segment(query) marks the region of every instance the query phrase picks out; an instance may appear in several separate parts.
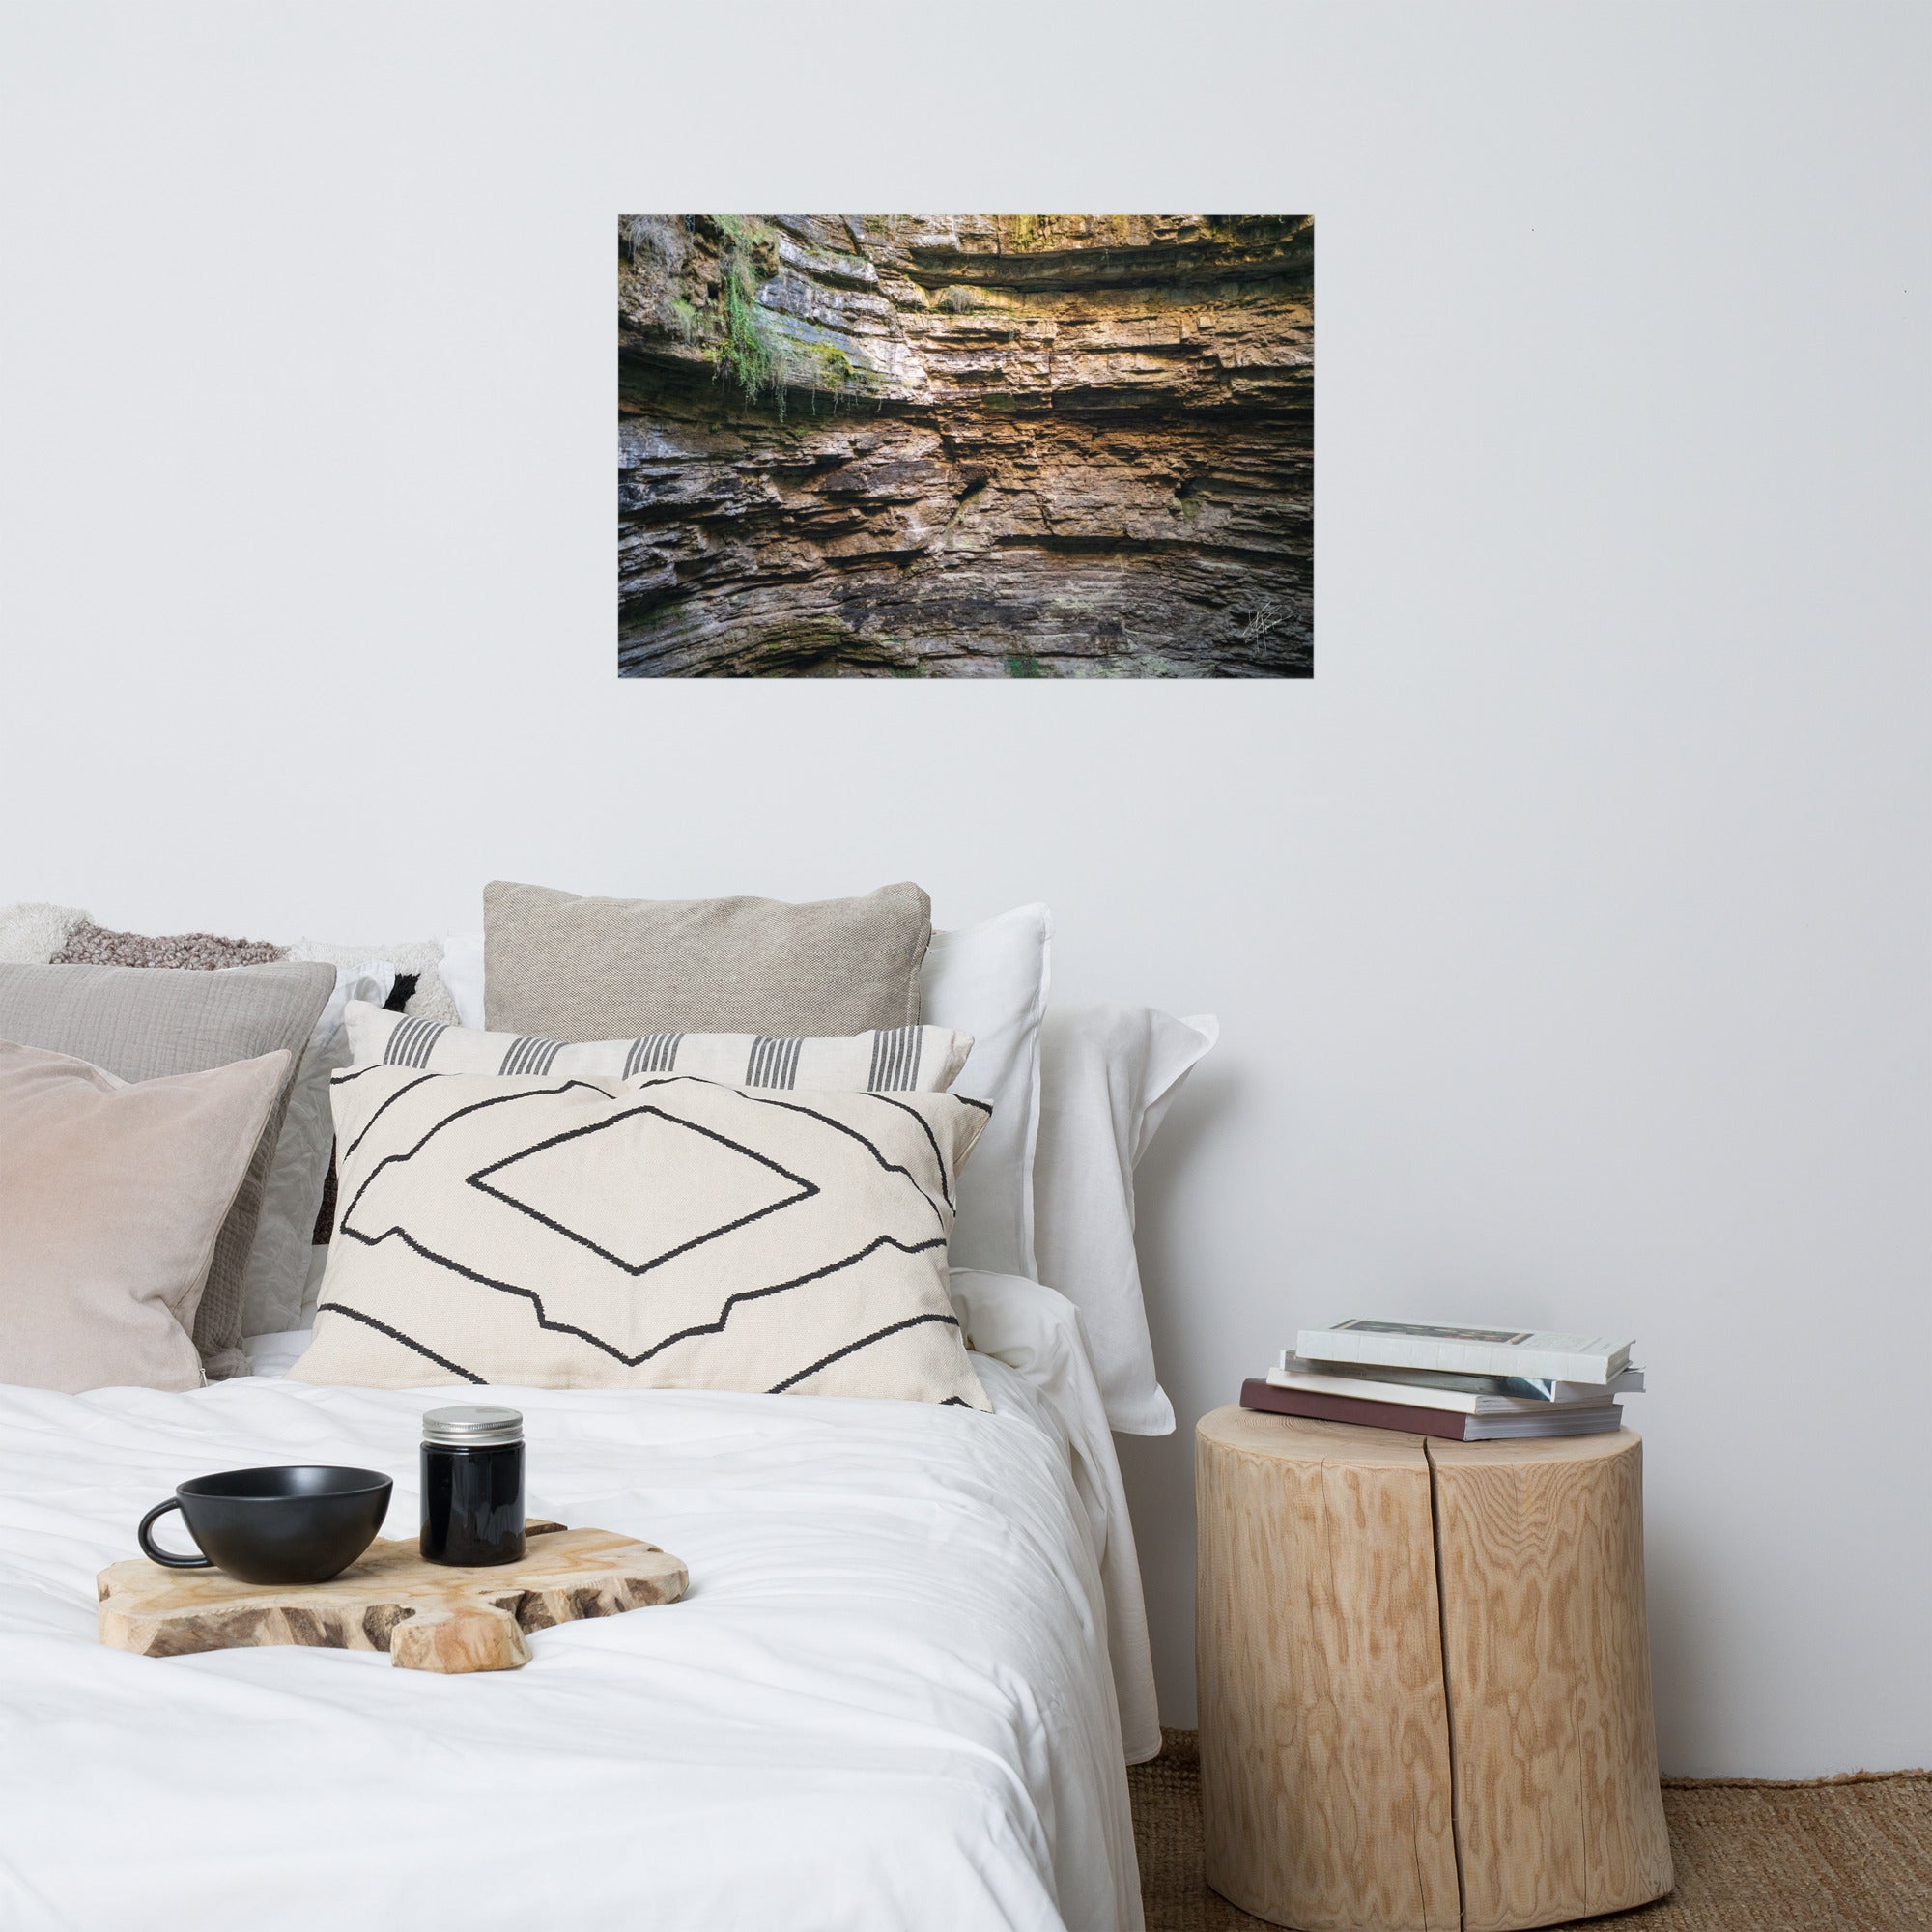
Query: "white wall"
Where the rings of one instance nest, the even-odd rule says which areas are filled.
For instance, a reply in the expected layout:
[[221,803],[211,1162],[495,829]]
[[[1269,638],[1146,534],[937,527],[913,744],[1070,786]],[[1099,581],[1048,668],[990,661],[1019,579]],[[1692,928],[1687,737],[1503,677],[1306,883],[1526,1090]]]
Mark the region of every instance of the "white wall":
[[[1184,1421],[1231,1396],[1299,1323],[1360,1310],[1627,1325],[1641,1338],[1657,1695],[1667,1770],[1783,1776],[1932,1762],[1926,1661],[1927,681],[1920,541],[1926,525],[1927,16],[1922,7],[1770,5],[866,9],[14,8],[0,36],[0,896],[80,901],[110,923],[378,938],[472,926],[490,875],[643,895],[834,895],[914,874],[952,923],[1039,895],[1057,906],[1063,992],[1220,1010],[1225,1039],[1149,1161],[1146,1235],[1157,1342]],[[1312,685],[617,684],[613,677],[611,214],[777,203],[798,207],[1314,210],[1320,220],[1319,624]],[[1171,1721],[1191,1721],[1189,1438],[1128,1448]]]

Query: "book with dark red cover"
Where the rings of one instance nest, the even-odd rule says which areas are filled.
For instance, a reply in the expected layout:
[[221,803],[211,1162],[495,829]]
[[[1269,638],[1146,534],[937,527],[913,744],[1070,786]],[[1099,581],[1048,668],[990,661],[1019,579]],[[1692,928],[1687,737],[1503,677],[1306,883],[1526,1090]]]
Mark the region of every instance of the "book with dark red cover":
[[1279,1388],[1258,1378],[1243,1380],[1239,1406],[1254,1410],[1396,1430],[1456,1440],[1463,1440],[1465,1427],[1473,1418],[1461,1413],[1333,1396],[1316,1392]]
[[1548,1416],[1483,1417],[1432,1408],[1337,1396],[1316,1391],[1279,1387],[1257,1378],[1243,1381],[1239,1405],[1252,1410],[1373,1427],[1463,1441],[1531,1439],[1612,1432],[1621,1426],[1621,1406],[1608,1404],[1577,1407],[1552,1405]]

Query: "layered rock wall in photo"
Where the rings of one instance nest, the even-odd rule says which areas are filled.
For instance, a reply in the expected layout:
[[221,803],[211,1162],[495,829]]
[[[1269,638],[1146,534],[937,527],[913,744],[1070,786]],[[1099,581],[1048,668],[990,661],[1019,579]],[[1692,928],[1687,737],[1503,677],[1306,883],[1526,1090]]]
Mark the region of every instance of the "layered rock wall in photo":
[[1298,216],[621,216],[619,227],[619,660],[623,675],[1304,676],[1312,668],[1313,222]]

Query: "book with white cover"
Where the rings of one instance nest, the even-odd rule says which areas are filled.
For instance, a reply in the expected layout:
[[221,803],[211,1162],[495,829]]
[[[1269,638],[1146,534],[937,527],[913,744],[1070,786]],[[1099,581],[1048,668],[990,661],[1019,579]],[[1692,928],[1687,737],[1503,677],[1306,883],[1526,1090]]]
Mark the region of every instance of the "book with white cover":
[[[1645,1371],[1634,1364],[1622,1370],[1605,1385],[1545,1378],[1492,1377],[1471,1378],[1487,1384],[1483,1392],[1524,1396],[1538,1401],[1561,1403],[1599,1399],[1605,1388],[1616,1394],[1642,1393],[1645,1387]],[[1435,1372],[1376,1370],[1372,1373],[1400,1374],[1403,1378],[1435,1376]]]
[[1469,1417],[1463,1437],[1464,1441],[1537,1439],[1613,1433],[1621,1427],[1622,1406],[1613,1403],[1553,1409],[1546,1404],[1540,1415]]
[[1553,1378],[1603,1385],[1628,1367],[1632,1343],[1580,1334],[1351,1319],[1325,1329],[1301,1329],[1294,1352],[1317,1362],[1350,1362],[1467,1374]]
[[1492,1377],[1458,1376],[1427,1371],[1389,1371],[1367,1365],[1322,1363],[1284,1350],[1280,1366],[1266,1372],[1270,1385],[1480,1416],[1548,1413],[1555,1409],[1601,1406],[1621,1395],[1642,1391],[1643,1371],[1628,1369],[1607,1384],[1558,1382],[1536,1384],[1556,1391],[1552,1396],[1525,1396],[1509,1392],[1507,1384],[1518,1379]]
[[1603,1384],[1544,1378],[1463,1375],[1432,1370],[1397,1368],[1375,1364],[1304,1362],[1288,1350],[1282,1355],[1282,1367],[1335,1374],[1378,1378],[1391,1382],[1462,1389],[1471,1393],[1523,1398],[1542,1403],[1602,1402],[1609,1394],[1641,1393],[1645,1387],[1645,1372],[1633,1364]]
[[1360,1363],[1325,1361],[1299,1356],[1293,1350],[1283,1350],[1279,1358],[1280,1371],[1291,1374],[1317,1374],[1373,1378],[1392,1385],[1424,1386],[1471,1394],[1521,1398],[1541,1403],[1601,1402],[1612,1395],[1642,1393],[1646,1385],[1645,1370],[1633,1364],[1604,1384],[1515,1376],[1474,1375]]

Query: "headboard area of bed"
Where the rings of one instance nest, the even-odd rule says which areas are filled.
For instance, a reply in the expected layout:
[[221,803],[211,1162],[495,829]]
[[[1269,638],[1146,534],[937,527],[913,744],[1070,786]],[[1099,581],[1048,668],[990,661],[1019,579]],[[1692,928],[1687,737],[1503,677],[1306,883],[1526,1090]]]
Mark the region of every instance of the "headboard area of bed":
[[71,962],[181,975],[285,960],[327,967],[334,983],[301,1047],[262,1182],[259,1218],[240,1274],[242,1350],[210,1372],[240,1373],[256,1339],[313,1324],[343,1213],[329,1093],[333,1076],[382,1064],[484,1079],[577,1071],[595,1079],[662,1073],[735,1082],[749,1092],[945,1090],[980,1105],[980,1127],[969,1157],[944,1178],[951,1265],[1044,1281],[1076,1303],[1111,1427],[1139,1435],[1171,1431],[1174,1414],[1155,1373],[1134,1246],[1134,1167],[1189,1071],[1215,1043],[1217,1024],[1127,1006],[1051,1007],[1052,919],[1044,904],[1025,904],[963,928],[932,928],[926,895],[909,882],[850,899],[800,904],[742,897],[684,902],[586,896],[501,881],[485,890],[483,930],[450,937],[361,942],[229,940],[206,932],[158,937],[103,927],[75,906],[0,906],[0,962],[49,970]]

